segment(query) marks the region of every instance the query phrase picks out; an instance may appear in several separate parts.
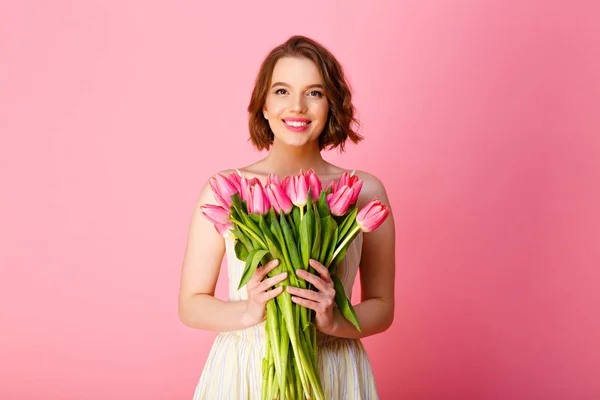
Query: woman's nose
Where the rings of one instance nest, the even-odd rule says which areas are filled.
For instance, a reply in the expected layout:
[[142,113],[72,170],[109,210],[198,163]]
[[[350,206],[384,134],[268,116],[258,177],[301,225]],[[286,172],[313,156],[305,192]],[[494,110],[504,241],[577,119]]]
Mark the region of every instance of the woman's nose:
[[305,112],[306,110],[306,106],[305,99],[303,95],[296,95],[298,96],[294,96],[292,102],[291,106],[291,110],[295,112]]

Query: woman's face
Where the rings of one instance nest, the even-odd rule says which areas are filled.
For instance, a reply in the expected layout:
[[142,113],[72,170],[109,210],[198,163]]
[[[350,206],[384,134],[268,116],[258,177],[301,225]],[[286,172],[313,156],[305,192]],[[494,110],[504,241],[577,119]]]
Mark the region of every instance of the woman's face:
[[326,124],[329,108],[320,73],[315,64],[309,58],[283,57],[276,64],[272,76],[271,83],[263,109],[263,115],[268,120],[270,127],[274,134],[275,141],[291,146],[302,146],[311,142],[318,142],[318,138]]

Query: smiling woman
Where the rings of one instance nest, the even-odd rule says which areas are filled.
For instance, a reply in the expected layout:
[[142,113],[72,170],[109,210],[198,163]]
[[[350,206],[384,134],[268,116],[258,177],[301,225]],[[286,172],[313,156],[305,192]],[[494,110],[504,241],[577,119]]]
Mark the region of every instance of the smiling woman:
[[[315,64],[309,58],[283,57],[277,63],[273,71],[273,83],[267,94],[262,110],[262,115],[268,123],[274,141],[285,143],[289,145],[301,146],[307,143],[316,142],[324,130],[327,121],[329,110],[328,101],[321,83],[320,73]],[[300,135],[288,133],[303,133]]]
[[[291,38],[285,43],[273,49],[263,62],[259,71],[248,109],[250,115],[249,124],[251,140],[258,149],[269,149],[273,143],[275,134],[282,129],[271,119],[276,118],[277,122],[294,121],[294,117],[303,117],[299,121],[314,124],[312,131],[317,132],[319,149],[340,147],[343,152],[346,139],[357,143],[363,138],[354,130],[358,123],[355,117],[355,111],[351,98],[351,90],[340,64],[328,50],[319,44],[305,37],[297,36]],[[320,120],[308,119],[313,112]],[[290,115],[277,115],[286,111]],[[294,115],[303,112],[307,115]]]
[[[333,55],[321,45],[306,37],[295,36],[271,51],[261,66],[248,108],[250,139],[256,148],[268,150],[267,157],[243,168],[221,171],[217,176],[235,173],[242,182],[257,180],[264,184],[273,177],[282,178],[312,169],[324,186],[345,176],[356,176],[363,182],[356,206],[362,208],[375,197],[391,210],[385,189],[379,179],[367,172],[346,170],[323,160],[321,150],[339,148],[342,152],[347,139],[357,143],[363,138],[354,131],[357,124],[351,99],[351,92],[340,65]],[[202,216],[201,210],[218,204],[208,182],[202,191],[192,219],[183,265],[179,298],[180,319],[189,327],[220,332],[215,341],[196,389],[194,399],[260,399],[262,391],[262,361],[265,356],[265,308],[268,302],[283,292],[283,286],[277,284],[286,279],[286,274],[268,275],[277,265],[277,259],[257,269],[247,285],[238,290],[238,284],[246,263],[236,257],[234,240],[220,235],[211,222]],[[316,291],[287,286],[294,302],[315,311],[315,326],[318,331],[318,368],[325,399],[378,399],[377,391],[369,359],[360,338],[386,331],[392,323],[394,311],[394,223],[392,213],[378,229],[355,237],[335,273],[350,297],[356,275],[361,270],[361,302],[354,307],[361,328],[360,332],[341,315],[334,302],[336,291],[328,269],[314,260],[310,261],[316,273],[298,272],[298,278],[313,283]],[[223,257],[227,259],[229,282],[229,302],[213,297]]]

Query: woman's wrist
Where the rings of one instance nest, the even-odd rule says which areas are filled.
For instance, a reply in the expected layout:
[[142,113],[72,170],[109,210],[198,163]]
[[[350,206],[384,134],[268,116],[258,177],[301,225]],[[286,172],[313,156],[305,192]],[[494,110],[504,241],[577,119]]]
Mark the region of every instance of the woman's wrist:
[[240,322],[243,327],[242,329],[248,328],[258,324],[258,323],[263,322],[259,320],[248,311],[248,300],[242,300],[240,301],[244,303],[243,310],[242,314],[240,318]]
[[242,325],[242,329],[248,328],[248,327],[252,326],[252,320],[247,308],[248,302],[248,300],[242,300],[240,301],[244,303],[243,306],[242,313],[240,319],[240,324]]
[[320,332],[329,336],[336,336],[336,332],[339,325],[339,318],[343,318],[337,307],[333,307],[333,315],[330,323],[326,326],[322,326],[319,330]]

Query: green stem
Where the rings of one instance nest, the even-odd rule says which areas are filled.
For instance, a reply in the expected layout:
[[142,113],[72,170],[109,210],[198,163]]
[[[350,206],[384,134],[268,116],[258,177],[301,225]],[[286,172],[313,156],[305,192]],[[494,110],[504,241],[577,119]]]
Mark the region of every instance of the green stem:
[[323,392],[317,374],[313,367],[312,360],[308,360],[302,345],[301,339],[298,335],[297,325],[295,325],[294,317],[292,307],[291,295],[285,291],[277,297],[280,301],[282,311],[287,325],[291,343],[297,366],[300,371],[300,376],[306,397],[309,398],[311,387],[315,392],[316,400],[324,400]]
[[329,268],[330,265],[339,253],[354,237],[356,233],[360,232],[360,228],[357,224],[349,234],[348,233],[342,243],[338,246],[334,252],[332,257],[331,258],[331,262],[325,267]]
[[263,247],[265,250],[267,247],[267,246],[264,242],[255,232],[248,228],[241,222],[235,219],[231,218],[233,222],[235,222],[239,227],[244,229],[246,231],[258,241]]

